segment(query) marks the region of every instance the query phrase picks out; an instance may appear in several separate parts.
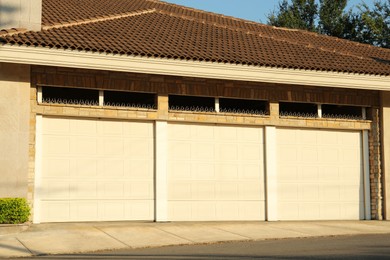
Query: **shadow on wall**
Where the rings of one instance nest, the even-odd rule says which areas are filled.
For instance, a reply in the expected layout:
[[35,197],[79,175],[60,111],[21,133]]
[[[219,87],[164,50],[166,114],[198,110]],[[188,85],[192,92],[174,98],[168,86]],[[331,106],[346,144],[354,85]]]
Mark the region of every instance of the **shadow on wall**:
[[14,27],[17,21],[17,19],[14,19],[18,16],[15,14],[20,12],[19,8],[16,7],[8,4],[0,3],[0,30],[3,29],[8,29]]

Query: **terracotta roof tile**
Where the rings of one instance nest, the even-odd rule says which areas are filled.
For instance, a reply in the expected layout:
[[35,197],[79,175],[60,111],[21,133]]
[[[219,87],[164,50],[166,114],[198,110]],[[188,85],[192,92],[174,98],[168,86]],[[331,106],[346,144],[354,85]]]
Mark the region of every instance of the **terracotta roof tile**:
[[273,27],[261,24],[166,3],[156,0],[66,0],[43,0],[43,18],[44,30],[38,32],[6,33],[0,34],[0,41],[7,44],[29,45],[54,48],[72,49],[129,55],[214,62],[300,69],[383,75],[390,75],[390,50],[357,43],[304,31]]

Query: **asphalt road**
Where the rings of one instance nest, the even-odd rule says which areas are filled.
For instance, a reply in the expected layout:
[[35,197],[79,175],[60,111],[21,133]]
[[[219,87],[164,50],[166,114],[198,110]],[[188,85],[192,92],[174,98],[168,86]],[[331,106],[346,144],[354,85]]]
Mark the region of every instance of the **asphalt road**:
[[101,252],[96,253],[37,257],[32,259],[138,259],[183,259],[187,260],[192,259],[245,259],[390,259],[390,234],[386,235],[366,235],[295,239],[270,240],[250,242],[236,242],[205,245],[181,246],[173,246],[157,248],[141,249],[131,249]]

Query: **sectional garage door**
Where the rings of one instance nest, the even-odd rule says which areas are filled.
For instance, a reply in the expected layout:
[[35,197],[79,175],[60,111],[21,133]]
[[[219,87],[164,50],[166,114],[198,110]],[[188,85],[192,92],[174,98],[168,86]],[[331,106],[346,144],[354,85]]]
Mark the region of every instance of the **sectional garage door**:
[[44,117],[42,123],[42,170],[37,191],[40,201],[40,218],[41,222],[66,221],[97,221],[126,220],[154,220],[154,164],[153,123],[120,121],[56,118]]
[[263,151],[263,128],[213,125],[181,124],[168,124],[168,212],[169,220],[176,221],[232,220],[265,220],[264,180]]
[[363,180],[362,175],[362,155],[361,132],[318,130],[277,129],[277,142],[278,216],[280,220],[301,220],[360,219],[364,218]]

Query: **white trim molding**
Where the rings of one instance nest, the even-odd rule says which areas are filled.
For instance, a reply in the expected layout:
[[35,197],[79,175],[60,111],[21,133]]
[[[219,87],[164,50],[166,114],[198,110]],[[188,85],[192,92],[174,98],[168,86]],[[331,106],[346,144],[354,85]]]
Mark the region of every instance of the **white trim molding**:
[[168,187],[167,178],[168,142],[168,125],[166,121],[156,121],[155,124],[155,222],[164,222],[168,221]]
[[41,182],[42,172],[42,144],[43,146],[42,137],[42,132],[43,134],[42,127],[43,118],[42,115],[36,115],[36,123],[35,146],[35,165],[34,188],[34,195],[33,204],[34,202],[33,209],[34,209],[33,214],[33,223],[35,224],[39,224],[41,219],[41,211],[40,203],[41,199],[41,192],[42,186]]
[[115,54],[97,53],[82,51],[27,46],[3,45],[0,46],[0,62],[36,65],[54,66],[101,70],[111,70],[125,72],[156,74],[216,79],[235,80],[257,82],[286,84],[305,85],[324,87],[346,88],[376,90],[390,90],[390,77],[349,73],[327,72],[308,70],[260,67],[237,64],[223,64],[215,62],[205,62],[180,60],[163,58],[141,57]]
[[277,145],[276,141],[276,127],[272,126],[265,126],[265,165],[266,181],[265,179],[266,185],[266,221],[278,221],[278,191],[277,168],[277,153],[276,149]]

